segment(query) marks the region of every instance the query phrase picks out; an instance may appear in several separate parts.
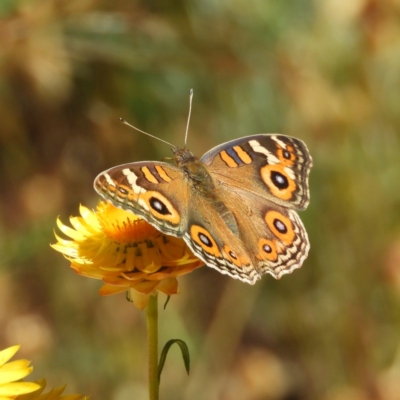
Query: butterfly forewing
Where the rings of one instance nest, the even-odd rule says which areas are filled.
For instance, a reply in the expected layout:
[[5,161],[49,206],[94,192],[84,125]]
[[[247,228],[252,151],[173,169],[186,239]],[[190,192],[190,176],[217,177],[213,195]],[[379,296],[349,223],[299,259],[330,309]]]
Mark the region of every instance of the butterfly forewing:
[[308,176],[312,165],[312,160],[305,143],[298,139],[278,134],[259,134],[231,141],[218,146],[207,152],[201,159],[204,163],[210,166],[210,171],[216,179],[234,186],[248,185],[248,190],[258,194],[286,207],[301,210],[306,208],[309,202]]
[[182,237],[186,227],[186,215],[185,210],[189,188],[182,184],[184,175],[180,169],[170,164],[158,162],[139,162],[127,164],[112,168],[98,175],[94,183],[95,190],[104,198],[115,206],[132,212],[141,216],[147,221],[164,233]]

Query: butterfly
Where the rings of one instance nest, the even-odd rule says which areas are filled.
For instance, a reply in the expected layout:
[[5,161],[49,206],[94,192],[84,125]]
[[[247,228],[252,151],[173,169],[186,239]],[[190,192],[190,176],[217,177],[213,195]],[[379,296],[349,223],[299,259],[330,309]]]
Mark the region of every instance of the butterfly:
[[95,190],[105,199],[115,206],[139,215],[165,234],[183,238],[193,253],[208,266],[243,282],[254,284],[264,274],[269,273],[276,279],[301,267],[308,254],[310,246],[307,233],[296,211],[306,209],[310,200],[308,178],[313,162],[305,143],[296,138],[278,134],[259,134],[241,138],[224,143],[208,151],[199,159],[185,147],[172,146],[175,164],[153,161],[134,162],[114,167],[99,174],[94,181]]

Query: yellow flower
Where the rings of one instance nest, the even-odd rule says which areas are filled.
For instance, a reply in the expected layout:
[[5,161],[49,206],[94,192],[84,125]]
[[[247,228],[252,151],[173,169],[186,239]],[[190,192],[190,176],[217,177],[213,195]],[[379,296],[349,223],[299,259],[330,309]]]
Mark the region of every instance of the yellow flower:
[[161,233],[145,221],[132,213],[115,207],[108,203],[100,202],[94,212],[83,206],[79,206],[81,217],[71,217],[70,221],[73,228],[66,226],[58,218],[57,223],[60,230],[72,240],[64,240],[56,234],[57,243],[52,245],[54,249],[62,253],[71,263],[71,267],[78,273],[84,276],[103,280],[105,284],[100,290],[100,295],[107,295],[129,291],[129,296],[138,308],[142,309],[146,307],[149,297],[159,291],[169,295],[176,294],[178,290],[178,283],[176,277],[190,272],[204,264],[195,257],[183,240]]
[[41,388],[39,391],[32,393],[20,396],[17,397],[17,400],[89,400],[89,397],[81,394],[62,395],[65,389],[65,385],[58,388],[54,388],[46,393],[42,393],[45,389],[46,385],[45,379],[38,381]]
[[16,345],[0,351],[0,400],[11,400],[22,394],[33,392],[40,388],[39,384],[31,382],[20,382],[20,380],[30,374],[34,368],[30,366],[30,361],[24,359],[8,362],[16,353],[19,350],[20,346]]

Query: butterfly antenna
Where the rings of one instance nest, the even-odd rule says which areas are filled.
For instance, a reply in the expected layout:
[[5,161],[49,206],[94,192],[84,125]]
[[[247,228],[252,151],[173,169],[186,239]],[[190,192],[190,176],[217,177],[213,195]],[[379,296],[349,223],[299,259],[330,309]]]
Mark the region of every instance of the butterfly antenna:
[[120,121],[124,124],[146,135],[153,138],[158,140],[173,147],[173,148],[177,147],[172,144],[160,138],[150,134],[132,125],[127,122],[122,118],[119,118]]
[[193,89],[190,89],[190,96],[189,111],[187,123],[185,137],[184,146],[185,150],[187,145],[188,132],[190,119],[191,115],[192,105],[193,93]]

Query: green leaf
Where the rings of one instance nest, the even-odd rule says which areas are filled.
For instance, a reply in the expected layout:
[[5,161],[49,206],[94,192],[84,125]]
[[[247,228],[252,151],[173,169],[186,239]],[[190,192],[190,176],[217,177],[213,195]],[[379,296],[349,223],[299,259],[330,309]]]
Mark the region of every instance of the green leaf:
[[158,375],[159,383],[161,379],[161,375],[167,356],[168,352],[171,346],[176,343],[179,347],[180,347],[185,367],[187,373],[189,376],[190,368],[190,358],[189,351],[188,347],[184,341],[179,339],[170,339],[165,345],[161,353],[158,369]]

